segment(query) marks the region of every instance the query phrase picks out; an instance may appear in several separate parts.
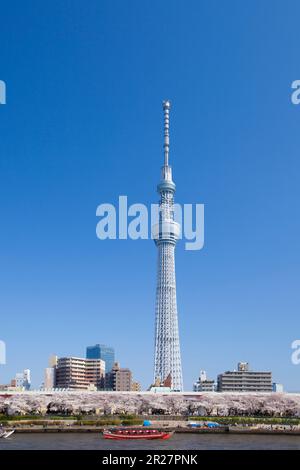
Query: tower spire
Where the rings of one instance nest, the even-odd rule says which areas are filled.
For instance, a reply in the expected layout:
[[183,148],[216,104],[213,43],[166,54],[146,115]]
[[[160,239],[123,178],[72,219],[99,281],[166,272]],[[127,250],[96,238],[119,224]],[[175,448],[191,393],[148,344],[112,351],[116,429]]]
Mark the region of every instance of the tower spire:
[[169,100],[165,100],[164,102],[163,100],[164,121],[164,165],[166,168],[169,164],[169,113],[171,105],[170,101]]

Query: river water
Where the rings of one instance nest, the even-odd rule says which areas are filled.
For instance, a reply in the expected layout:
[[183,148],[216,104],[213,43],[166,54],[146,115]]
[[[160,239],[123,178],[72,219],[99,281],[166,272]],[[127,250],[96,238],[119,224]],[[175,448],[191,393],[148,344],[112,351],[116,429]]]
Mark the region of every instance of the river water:
[[69,449],[74,450],[128,450],[132,449],[151,450],[209,450],[252,449],[256,450],[263,449],[300,449],[300,436],[282,435],[248,435],[212,434],[208,435],[200,434],[174,434],[171,439],[166,441],[149,441],[145,440],[137,442],[127,441],[110,441],[103,439],[102,435],[97,433],[81,433],[29,434],[16,433],[7,439],[0,439],[0,450],[8,449],[15,450],[65,450]]

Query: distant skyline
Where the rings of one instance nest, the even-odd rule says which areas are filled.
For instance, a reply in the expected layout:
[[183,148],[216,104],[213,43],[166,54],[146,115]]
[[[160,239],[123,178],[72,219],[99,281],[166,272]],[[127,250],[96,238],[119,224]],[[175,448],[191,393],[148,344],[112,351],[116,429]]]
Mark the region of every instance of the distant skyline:
[[130,369],[145,389],[153,380],[155,288],[157,254],[153,240],[99,240],[96,236],[96,207],[105,202],[117,204],[119,195],[127,195],[129,204],[141,202],[147,205],[159,202],[156,190],[163,158],[161,101],[166,98],[172,101],[170,157],[177,189],[175,202],[205,204],[205,245],[201,251],[185,251],[183,241],[176,246],[178,309],[184,388],[189,391],[203,368],[210,379],[246,360],[254,370],[272,370],[274,381],[284,384],[286,390],[300,390],[300,367],[291,363],[291,343],[300,337],[299,171],[300,107],[291,103],[291,83],[300,78],[298,59],[300,2],[271,0],[250,2],[206,0],[152,2],[91,0],[87,3],[80,0],[57,2],[29,0],[25,3],[13,1],[1,5],[1,52],[0,79],[6,83],[6,104],[0,106],[0,307],[1,321],[0,337],[7,345],[7,365],[0,365],[0,383],[6,383],[18,372],[30,367],[33,386],[40,386],[49,355],[84,357],[86,346],[102,343],[114,346],[117,361]]

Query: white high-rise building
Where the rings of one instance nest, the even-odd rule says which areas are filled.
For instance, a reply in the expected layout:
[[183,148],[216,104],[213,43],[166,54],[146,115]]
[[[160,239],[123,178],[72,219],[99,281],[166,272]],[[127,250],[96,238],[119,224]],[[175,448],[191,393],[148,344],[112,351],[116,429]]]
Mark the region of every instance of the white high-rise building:
[[202,370],[201,369],[198,381],[194,383],[193,387],[193,391],[198,392],[214,392],[216,387],[215,384],[214,380],[209,380],[207,377],[206,371]]
[[182,391],[183,387],[178,321],[176,291],[175,264],[175,249],[176,243],[180,235],[180,225],[174,221],[174,195],[176,187],[172,179],[172,170],[169,164],[169,121],[170,101],[163,101],[164,119],[164,165],[162,168],[162,177],[157,189],[160,195],[159,216],[159,220],[152,228],[152,234],[158,249],[157,283],[156,296],[155,344],[154,377],[154,383],[159,379],[162,383],[169,377],[171,377],[171,389],[177,391]]
[[50,390],[54,388],[55,388],[55,378],[56,368],[54,367],[49,367],[45,369],[44,388],[46,390]]
[[31,385],[31,376],[30,369],[26,369],[21,373],[16,373],[14,381],[15,383],[15,387],[18,388],[26,390],[29,390]]

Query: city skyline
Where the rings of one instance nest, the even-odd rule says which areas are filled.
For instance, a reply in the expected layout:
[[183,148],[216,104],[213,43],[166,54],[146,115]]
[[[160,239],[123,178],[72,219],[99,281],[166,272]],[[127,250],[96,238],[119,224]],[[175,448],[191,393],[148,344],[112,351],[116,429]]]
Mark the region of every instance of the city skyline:
[[87,10],[78,2],[62,5],[49,2],[36,3],[33,8],[5,3],[2,8],[0,79],[6,83],[6,104],[0,106],[0,202],[1,220],[0,243],[0,311],[2,322],[0,337],[6,343],[7,363],[0,366],[0,382],[6,383],[18,372],[30,367],[34,387],[40,385],[49,354],[54,350],[61,356],[83,356],[85,346],[104,342],[115,347],[117,355],[146,389],[152,379],[156,264],[156,248],[152,240],[99,240],[95,234],[97,206],[103,202],[117,203],[119,195],[127,195],[129,202],[157,203],[154,194],[161,157],[161,102],[166,96],[177,105],[172,117],[172,163],[176,169],[177,198],[180,202],[205,203],[205,245],[201,251],[188,252],[180,242],[176,249],[176,264],[184,388],[189,390],[203,368],[211,378],[241,360],[249,361],[255,370],[272,370],[275,382],[283,383],[287,391],[300,390],[299,366],[293,365],[291,343],[299,337],[299,248],[299,135],[300,107],[291,103],[291,83],[299,77],[297,39],[299,6],[290,9],[275,1],[272,5],[273,16],[258,0],[251,1],[251,8],[236,1],[233,6],[192,1],[189,9],[180,3],[175,10],[170,1],[140,5],[138,1],[128,3],[90,0]]

